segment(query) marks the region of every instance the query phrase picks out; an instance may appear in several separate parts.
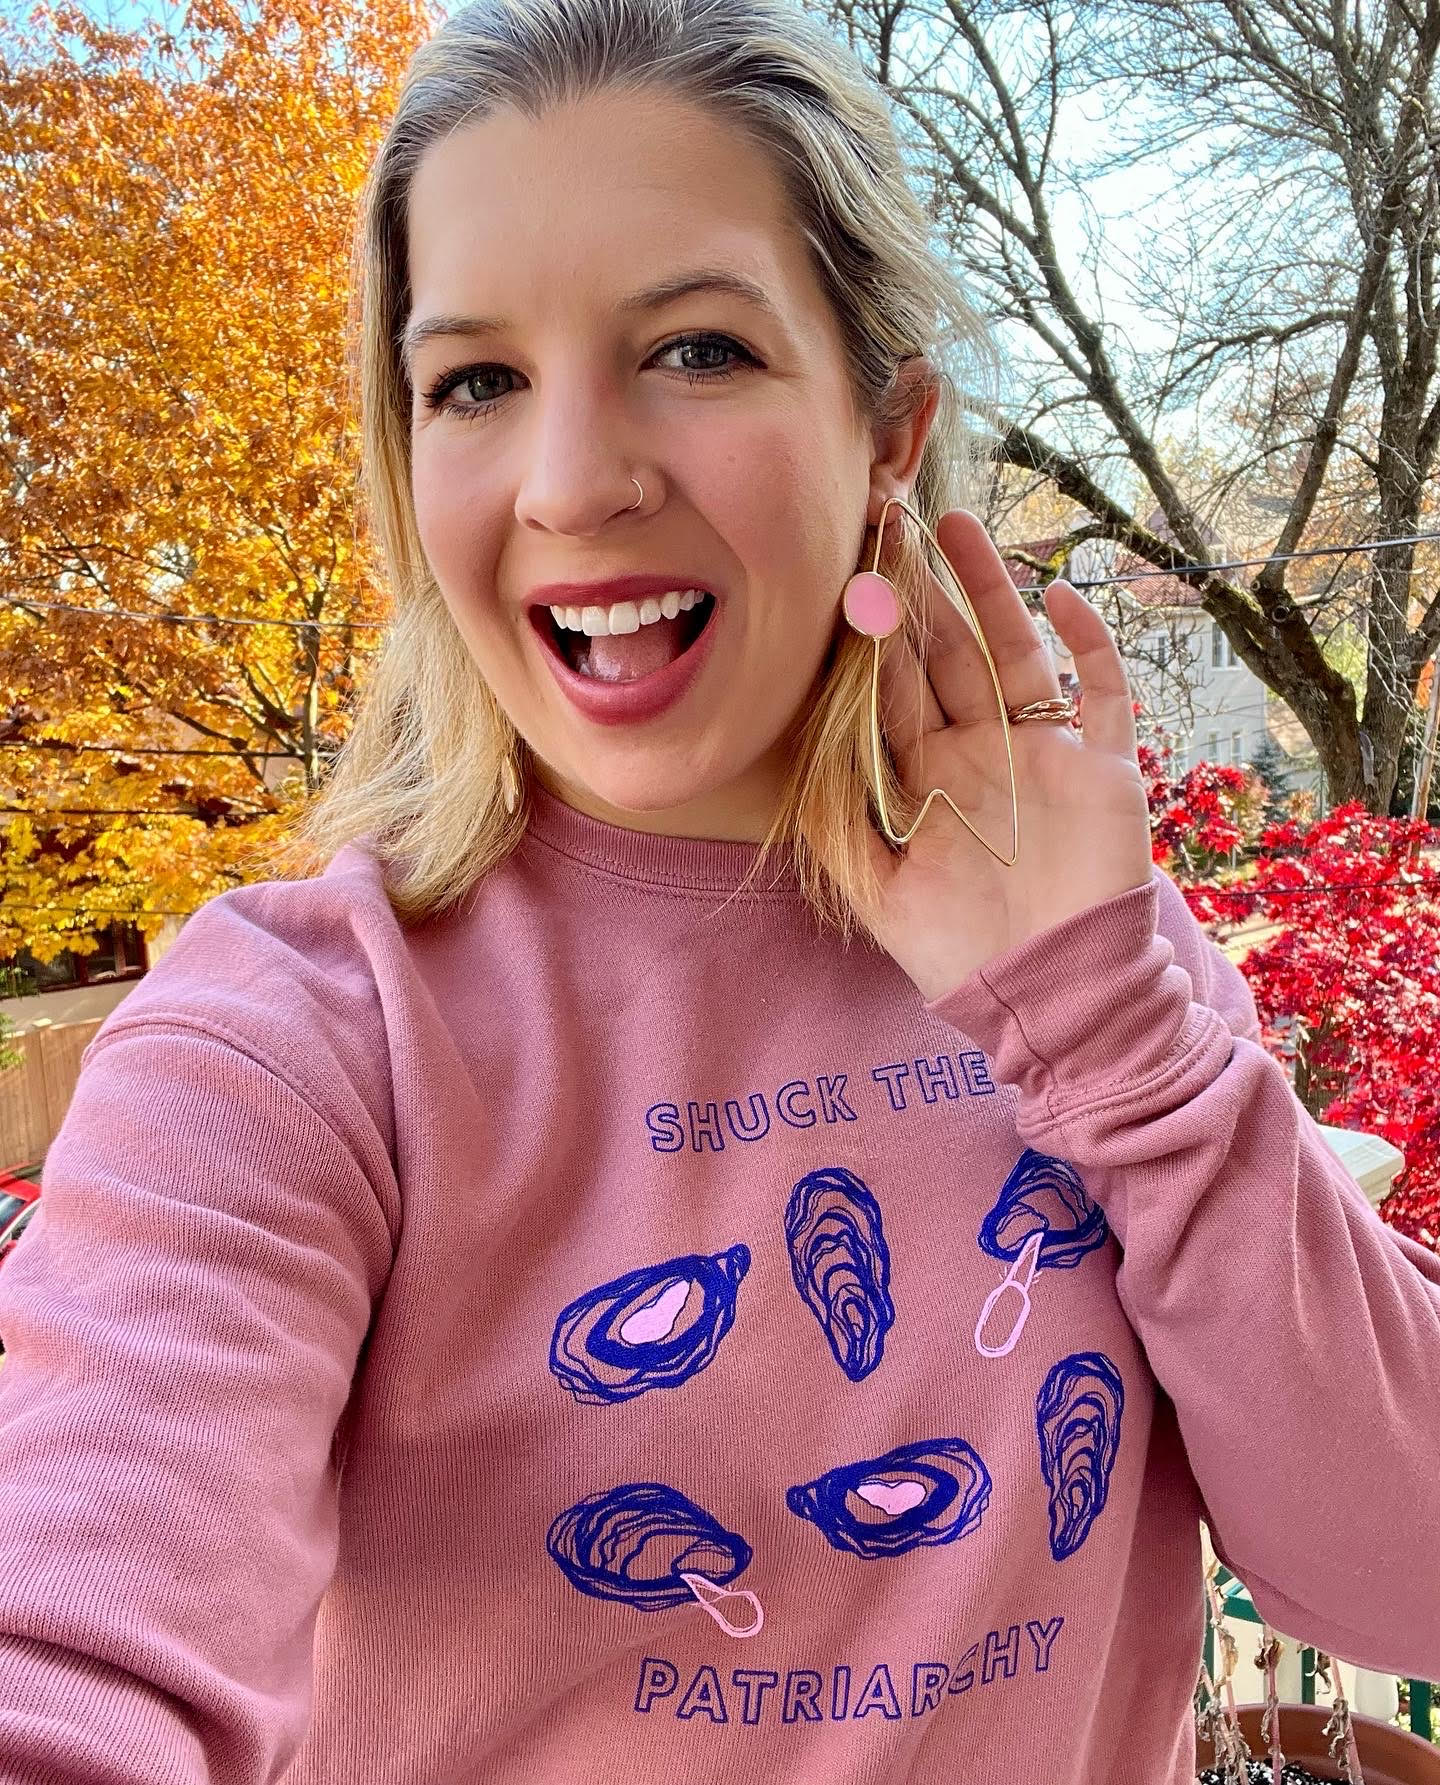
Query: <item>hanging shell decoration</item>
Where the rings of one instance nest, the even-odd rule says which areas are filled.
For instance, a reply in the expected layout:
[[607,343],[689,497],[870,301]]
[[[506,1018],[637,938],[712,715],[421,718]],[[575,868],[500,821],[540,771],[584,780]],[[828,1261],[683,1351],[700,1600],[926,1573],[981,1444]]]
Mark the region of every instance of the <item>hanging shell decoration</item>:
[[1337,1663],[1323,1652],[1316,1652],[1316,1674],[1333,1693],[1333,1712],[1322,1733],[1330,1738],[1329,1751],[1332,1761],[1342,1769],[1346,1785],[1365,1785],[1354,1734],[1349,1704],[1345,1697]]

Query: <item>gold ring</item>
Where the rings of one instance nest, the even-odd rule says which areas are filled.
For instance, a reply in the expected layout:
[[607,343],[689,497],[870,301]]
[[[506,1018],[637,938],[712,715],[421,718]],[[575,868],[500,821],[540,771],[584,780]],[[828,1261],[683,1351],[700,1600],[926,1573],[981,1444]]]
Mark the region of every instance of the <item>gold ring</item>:
[[1078,715],[1072,696],[1038,700],[1016,707],[1006,706],[1006,716],[1011,724],[1034,720],[1039,721],[1070,723]]

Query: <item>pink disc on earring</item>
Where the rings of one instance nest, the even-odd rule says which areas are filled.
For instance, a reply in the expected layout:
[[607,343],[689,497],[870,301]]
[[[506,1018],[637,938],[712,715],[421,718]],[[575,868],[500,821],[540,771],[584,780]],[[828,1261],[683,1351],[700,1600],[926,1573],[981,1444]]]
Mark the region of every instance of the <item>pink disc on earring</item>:
[[847,621],[852,628],[863,635],[882,640],[896,631],[902,622],[898,598],[891,583],[877,572],[865,571],[853,575],[846,584],[843,599],[843,609]]

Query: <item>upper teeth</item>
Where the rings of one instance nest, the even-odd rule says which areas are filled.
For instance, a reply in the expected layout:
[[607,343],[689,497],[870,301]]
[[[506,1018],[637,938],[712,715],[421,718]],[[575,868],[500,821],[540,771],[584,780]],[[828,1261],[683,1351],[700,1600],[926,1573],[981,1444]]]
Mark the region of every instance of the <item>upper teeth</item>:
[[693,590],[671,591],[658,598],[647,598],[641,602],[623,601],[606,608],[596,605],[581,607],[552,606],[549,610],[560,627],[582,632],[588,636],[614,635],[634,633],[644,625],[663,619],[674,619],[680,612],[690,610],[708,591]]

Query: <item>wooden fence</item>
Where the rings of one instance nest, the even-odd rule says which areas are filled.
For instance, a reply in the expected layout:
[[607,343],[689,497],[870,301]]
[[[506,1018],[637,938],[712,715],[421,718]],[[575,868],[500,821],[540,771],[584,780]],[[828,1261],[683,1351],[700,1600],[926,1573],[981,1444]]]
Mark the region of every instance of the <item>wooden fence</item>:
[[42,1157],[57,1132],[70,1101],[79,1074],[81,1053],[101,1026],[102,1017],[88,1021],[37,1028],[9,1037],[6,1045],[22,1056],[20,1065],[0,1071],[0,1167],[27,1163]]

